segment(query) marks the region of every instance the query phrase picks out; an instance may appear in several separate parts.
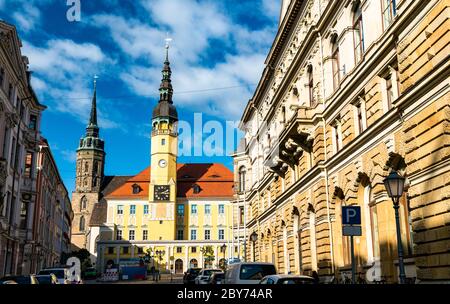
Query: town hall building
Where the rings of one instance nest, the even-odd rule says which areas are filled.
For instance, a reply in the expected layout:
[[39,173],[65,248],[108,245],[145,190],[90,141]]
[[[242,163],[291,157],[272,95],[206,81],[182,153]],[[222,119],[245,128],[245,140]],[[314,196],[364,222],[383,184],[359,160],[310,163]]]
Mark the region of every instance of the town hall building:
[[232,209],[230,202],[233,198],[233,173],[221,163],[193,163],[181,164],[177,162],[178,138],[178,114],[173,102],[173,88],[171,82],[171,71],[167,47],[160,88],[160,99],[153,111],[151,139],[151,166],[145,168],[135,176],[104,176],[105,156],[105,143],[99,136],[96,105],[96,84],[95,86],[90,119],[85,135],[81,140],[77,151],[76,186],[72,199],[74,214],[72,240],[74,250],[85,248],[91,253],[91,259],[99,271],[103,271],[107,264],[125,264],[150,256],[152,265],[164,270],[172,269],[175,273],[181,273],[189,267],[219,267],[234,252],[231,247],[232,225]]

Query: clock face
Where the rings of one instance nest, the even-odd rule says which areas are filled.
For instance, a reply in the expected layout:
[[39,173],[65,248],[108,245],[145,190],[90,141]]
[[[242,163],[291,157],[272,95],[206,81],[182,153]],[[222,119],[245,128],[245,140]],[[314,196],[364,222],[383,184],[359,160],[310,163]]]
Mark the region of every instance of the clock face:
[[168,185],[155,185],[154,188],[154,200],[157,201],[168,201],[170,198],[170,186]]
[[167,161],[163,159],[162,158],[159,162],[159,166],[162,168],[166,167],[167,165]]

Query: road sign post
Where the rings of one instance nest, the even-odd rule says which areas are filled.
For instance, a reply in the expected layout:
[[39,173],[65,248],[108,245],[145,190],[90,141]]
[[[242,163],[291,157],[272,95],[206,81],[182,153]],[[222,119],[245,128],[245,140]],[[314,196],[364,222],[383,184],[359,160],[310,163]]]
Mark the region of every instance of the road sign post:
[[351,250],[352,277],[352,284],[356,284],[356,267],[354,249],[354,243],[353,236],[362,236],[361,219],[361,212],[359,206],[342,206],[342,214],[343,236],[350,236]]

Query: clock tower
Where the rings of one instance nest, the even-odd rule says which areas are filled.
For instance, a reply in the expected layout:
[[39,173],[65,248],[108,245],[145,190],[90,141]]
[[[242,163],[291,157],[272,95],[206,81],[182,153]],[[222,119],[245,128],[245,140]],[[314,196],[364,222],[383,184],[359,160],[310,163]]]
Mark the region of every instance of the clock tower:
[[150,235],[151,239],[161,240],[175,239],[175,208],[176,200],[177,162],[178,137],[177,130],[178,115],[172,99],[173,91],[171,80],[171,70],[168,55],[169,45],[166,43],[166,57],[162,73],[162,81],[159,89],[160,97],[158,104],[154,107],[152,118],[151,151],[151,174],[149,192],[149,201],[151,209],[151,220],[154,227],[150,231],[155,231],[155,235]]

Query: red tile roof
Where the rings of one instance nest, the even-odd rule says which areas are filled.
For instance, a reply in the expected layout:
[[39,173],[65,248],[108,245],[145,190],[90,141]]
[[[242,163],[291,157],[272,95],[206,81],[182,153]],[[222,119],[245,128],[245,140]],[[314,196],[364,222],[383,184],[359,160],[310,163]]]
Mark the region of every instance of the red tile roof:
[[[192,164],[177,164],[177,197],[186,198],[233,198],[233,173],[223,165],[218,163],[202,164],[190,163]],[[148,198],[149,192],[149,187],[151,168],[149,167],[127,180],[126,182],[115,189],[106,196],[106,199]],[[142,190],[137,194],[133,194],[133,185],[137,184]],[[194,185],[200,186],[200,192],[196,194],[193,190]]]

